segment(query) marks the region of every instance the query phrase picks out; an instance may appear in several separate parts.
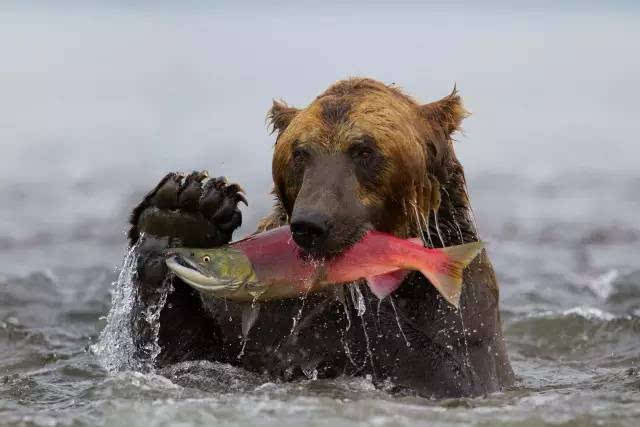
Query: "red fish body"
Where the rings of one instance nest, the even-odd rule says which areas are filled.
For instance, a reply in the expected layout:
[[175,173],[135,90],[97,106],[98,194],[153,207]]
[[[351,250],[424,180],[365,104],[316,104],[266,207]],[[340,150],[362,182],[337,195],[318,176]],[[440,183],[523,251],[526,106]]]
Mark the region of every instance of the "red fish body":
[[477,254],[482,248],[482,242],[477,242],[441,249],[424,248],[418,239],[402,239],[382,232],[370,231],[358,242],[338,256],[327,261],[310,261],[301,256],[301,251],[292,239],[289,227],[285,226],[232,243],[230,247],[240,250],[249,259],[259,283],[264,286],[265,292],[261,299],[272,299],[303,294],[332,285],[352,282],[364,278],[374,294],[381,298],[386,297],[400,285],[408,270],[417,270],[423,273],[448,301],[457,307],[461,290],[462,270]]
[[260,282],[268,283],[288,281],[297,284],[300,288],[301,292],[305,290],[305,286],[310,285],[310,281],[315,277],[315,273],[320,263],[304,261],[301,257],[300,249],[293,240],[289,228],[284,226],[266,232],[260,233],[230,244],[231,247],[241,250],[249,259]]

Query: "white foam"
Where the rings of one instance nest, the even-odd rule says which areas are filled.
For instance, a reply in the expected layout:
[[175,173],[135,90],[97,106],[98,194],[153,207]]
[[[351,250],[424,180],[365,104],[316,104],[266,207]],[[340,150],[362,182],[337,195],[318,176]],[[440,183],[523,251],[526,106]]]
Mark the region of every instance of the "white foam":
[[585,318],[591,320],[595,319],[609,321],[613,320],[617,317],[613,314],[594,307],[576,307],[563,311],[562,313],[565,316],[573,315],[577,315]]
[[564,316],[578,316],[590,320],[600,320],[609,321],[620,318],[628,318],[628,316],[617,316],[611,313],[595,307],[583,306],[576,306],[578,307],[573,307],[560,312],[549,310],[542,311],[535,313],[528,314],[526,318],[542,318]]
[[619,273],[617,269],[612,269],[603,274],[591,279],[587,281],[587,286],[597,295],[601,298],[605,299],[612,293],[613,289],[613,282],[619,277]]

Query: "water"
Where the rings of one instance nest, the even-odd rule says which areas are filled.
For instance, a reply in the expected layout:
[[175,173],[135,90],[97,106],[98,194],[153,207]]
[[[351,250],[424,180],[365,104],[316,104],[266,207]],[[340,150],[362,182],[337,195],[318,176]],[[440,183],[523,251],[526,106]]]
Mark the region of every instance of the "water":
[[[584,191],[585,177],[559,176],[549,180],[518,180],[518,189],[507,189],[514,176],[476,176],[471,187],[480,229],[488,242],[501,285],[502,315],[510,356],[519,380],[514,389],[481,398],[434,401],[415,397],[395,396],[375,388],[367,378],[304,381],[284,384],[225,365],[201,362],[185,363],[153,374],[128,371],[109,373],[107,369],[131,366],[126,345],[106,358],[119,365],[102,365],[90,349],[104,329],[111,299],[112,283],[119,280],[116,268],[125,252],[120,220],[109,231],[120,238],[89,244],[82,238],[64,238],[65,230],[53,233],[66,241],[3,247],[3,260],[22,259],[19,270],[35,264],[30,273],[15,272],[5,263],[0,283],[0,414],[5,425],[164,425],[168,423],[204,425],[250,425],[258,420],[265,425],[366,425],[414,425],[428,420],[432,425],[453,425],[461,422],[491,425],[541,425],[548,422],[569,425],[634,424],[640,413],[640,264],[635,253],[640,244],[640,231],[634,217],[640,206],[640,196],[636,190],[640,177],[608,175],[595,177]],[[126,329],[114,330],[116,319],[105,330],[126,344]],[[39,256],[46,252],[51,269],[38,269]],[[519,211],[522,204],[534,206],[535,213]],[[87,224],[72,224],[71,231],[81,231]],[[80,254],[91,250],[93,258],[88,262]],[[581,215],[576,219],[575,210],[579,203]],[[495,204],[498,193],[503,204]],[[109,224],[94,223],[96,229]],[[351,319],[356,328],[360,319]],[[125,269],[119,279],[127,278]]]
[[143,366],[134,359],[135,347],[130,325],[132,312],[135,301],[135,290],[132,283],[132,277],[134,273],[137,259],[136,252],[136,246],[132,246],[128,251],[121,268],[117,281],[112,284],[112,297],[108,316],[104,317],[105,325],[96,344],[91,347],[92,352],[97,355],[101,365],[110,372],[115,372],[127,369],[142,370]]
[[[0,318],[0,424],[9,426],[314,425],[355,426],[443,425],[636,425],[640,415],[640,188],[637,105],[640,88],[640,60],[632,53],[640,37],[637,8],[621,1],[616,10],[580,9],[571,2],[561,10],[514,10],[492,3],[480,10],[469,6],[415,10],[368,8],[303,11],[279,7],[248,18],[242,10],[191,10],[66,7],[59,10],[27,10],[17,6],[0,8],[0,45],[4,57],[0,68]],[[263,126],[264,112],[274,96],[303,105],[335,79],[359,73],[398,83],[425,101],[446,94],[455,79],[474,115],[467,120],[457,150],[466,168],[477,225],[488,246],[501,286],[501,312],[509,353],[518,381],[514,388],[484,397],[436,401],[377,390],[368,378],[316,380],[310,365],[305,382],[281,383],[225,365],[201,362],[185,363],[156,372],[125,370],[137,363],[127,349],[127,330],[116,325],[127,316],[107,320],[113,293],[125,303],[131,289],[112,287],[113,282],[126,283],[125,221],[129,210],[166,170],[209,168],[214,175],[226,174],[246,187],[250,203],[240,235],[250,231],[269,208],[271,139]],[[123,344],[119,351],[100,351],[100,332]],[[358,317],[350,319],[350,327],[361,327]]]

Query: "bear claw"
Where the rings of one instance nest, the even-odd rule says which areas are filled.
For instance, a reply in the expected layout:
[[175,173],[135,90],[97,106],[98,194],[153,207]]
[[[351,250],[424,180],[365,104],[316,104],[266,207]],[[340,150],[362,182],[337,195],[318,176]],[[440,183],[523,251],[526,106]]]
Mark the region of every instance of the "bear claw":
[[170,174],[165,177],[162,183],[158,186],[154,196],[153,197],[153,204],[160,209],[175,209],[178,205],[178,193],[181,183],[181,177],[177,174]]
[[236,184],[228,184],[225,177],[211,178],[206,171],[194,171],[187,175],[172,172],[164,176],[155,188],[145,196],[141,203],[133,211],[130,218],[131,227],[129,233],[130,244],[135,244],[142,232],[158,237],[167,237],[186,246],[216,246],[230,242],[232,232],[241,225],[242,215],[237,206],[240,202],[248,204],[240,186]]
[[200,196],[202,192],[202,181],[209,175],[205,172],[207,171],[199,172],[194,171],[184,179],[179,191],[178,200],[178,204],[182,209],[193,212],[198,210]]

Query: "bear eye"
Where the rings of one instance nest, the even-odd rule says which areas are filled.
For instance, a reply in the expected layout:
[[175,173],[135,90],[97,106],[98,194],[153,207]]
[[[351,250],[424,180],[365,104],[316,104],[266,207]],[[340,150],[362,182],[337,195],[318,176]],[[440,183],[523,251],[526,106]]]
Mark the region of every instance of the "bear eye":
[[355,154],[358,158],[365,160],[371,157],[373,153],[371,149],[366,147],[357,150]]
[[375,154],[372,148],[365,146],[358,146],[351,151],[351,155],[354,160],[366,166],[371,160]]
[[306,160],[308,156],[308,152],[305,149],[301,148],[295,148],[293,152],[293,160],[296,166],[298,166],[303,165]]
[[202,257],[203,262],[208,263],[212,260],[211,259],[210,256],[206,255]]

